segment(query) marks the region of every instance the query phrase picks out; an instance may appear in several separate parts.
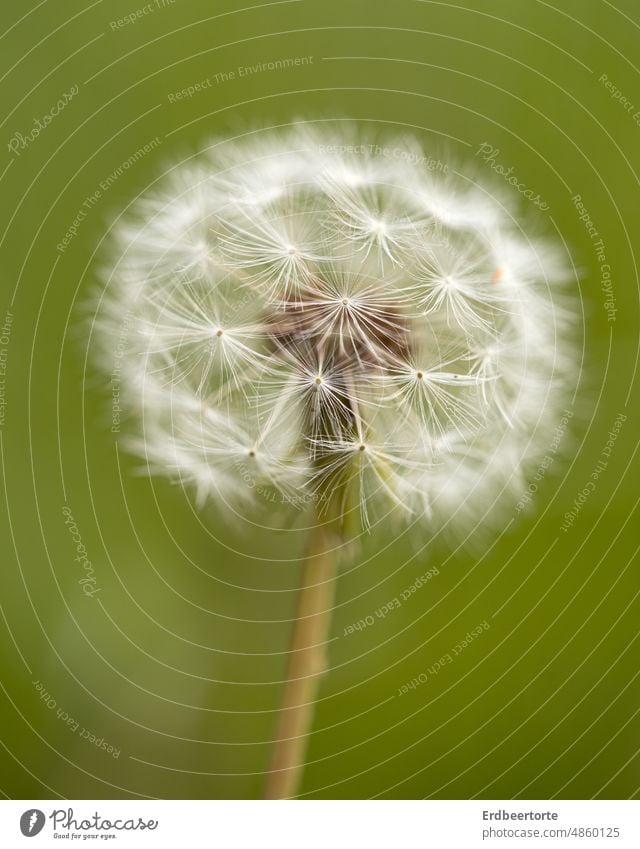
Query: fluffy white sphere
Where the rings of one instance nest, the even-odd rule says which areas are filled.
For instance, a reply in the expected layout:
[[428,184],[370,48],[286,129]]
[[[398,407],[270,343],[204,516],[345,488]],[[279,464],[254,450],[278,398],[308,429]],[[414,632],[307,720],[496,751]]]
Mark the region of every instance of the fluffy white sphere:
[[294,504],[316,499],[320,510],[338,499],[343,513],[358,512],[366,526],[385,512],[433,521],[473,520],[506,493],[524,489],[526,468],[543,454],[559,418],[575,373],[571,312],[562,305],[562,284],[569,274],[553,245],[524,235],[503,202],[464,178],[428,169],[415,144],[395,141],[386,149],[350,130],[339,135],[300,126],[286,132],[260,132],[250,140],[213,143],[204,154],[173,169],[160,188],[137,203],[128,221],[117,226],[114,253],[96,323],[103,368],[111,374],[116,340],[126,335],[126,365],[122,372],[122,398],[135,420],[130,446],[147,460],[149,469],[195,485],[199,499],[234,505],[255,501],[272,488]]

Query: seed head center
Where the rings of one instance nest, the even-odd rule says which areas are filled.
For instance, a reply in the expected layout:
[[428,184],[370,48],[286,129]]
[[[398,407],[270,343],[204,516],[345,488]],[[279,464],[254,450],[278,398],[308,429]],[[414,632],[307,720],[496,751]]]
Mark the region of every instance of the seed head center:
[[307,380],[317,387],[326,383],[321,363],[330,363],[342,373],[359,373],[370,368],[389,367],[410,353],[410,326],[402,311],[401,305],[395,305],[373,290],[364,297],[354,296],[345,291],[336,293],[323,281],[319,279],[281,302],[264,317],[266,331],[276,350],[300,364],[302,373],[307,374],[310,364],[313,370]]

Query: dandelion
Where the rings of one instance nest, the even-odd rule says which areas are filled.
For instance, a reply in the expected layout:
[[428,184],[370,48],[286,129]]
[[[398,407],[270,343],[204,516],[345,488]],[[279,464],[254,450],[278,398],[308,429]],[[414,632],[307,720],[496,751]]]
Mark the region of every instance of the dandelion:
[[373,533],[380,520],[411,523],[417,528],[473,526],[515,494],[552,434],[574,374],[571,312],[563,304],[562,285],[568,274],[557,249],[518,230],[502,204],[468,182],[427,172],[416,155],[388,160],[362,144],[355,129],[334,140],[328,133],[295,127],[285,133],[259,133],[250,141],[218,142],[196,162],[174,168],[163,187],[141,201],[115,235],[116,264],[110,267],[96,322],[98,349],[106,373],[112,371],[112,345],[126,322],[128,337],[127,363],[121,374],[122,403],[132,414],[130,449],[144,458],[148,473],[167,475],[194,488],[199,506],[208,500],[232,510],[258,509],[255,484],[281,491],[287,504],[313,503],[316,516],[307,551],[277,737],[265,794],[272,798],[296,795],[328,631],[338,550],[353,523]]

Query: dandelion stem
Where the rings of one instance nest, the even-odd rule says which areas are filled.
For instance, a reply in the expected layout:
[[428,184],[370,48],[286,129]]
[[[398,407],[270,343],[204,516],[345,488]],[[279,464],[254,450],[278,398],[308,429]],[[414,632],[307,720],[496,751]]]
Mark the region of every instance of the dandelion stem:
[[303,571],[289,653],[287,673],[277,725],[276,738],[269,766],[264,795],[266,799],[285,799],[295,797],[299,788],[320,680],[327,667],[326,644],[330,627],[334,596],[340,540],[331,523],[318,523],[310,532],[306,553],[303,563]]

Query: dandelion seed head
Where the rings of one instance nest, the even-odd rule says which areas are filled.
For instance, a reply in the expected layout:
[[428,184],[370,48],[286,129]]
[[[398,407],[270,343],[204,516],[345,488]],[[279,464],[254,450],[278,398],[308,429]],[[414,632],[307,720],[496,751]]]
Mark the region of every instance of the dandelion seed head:
[[570,277],[568,263],[556,246],[517,230],[503,203],[462,180],[429,172],[411,144],[405,157],[386,159],[359,141],[356,129],[335,140],[325,131],[296,126],[287,132],[262,132],[240,141],[214,143],[197,161],[174,168],[162,187],[141,200],[115,234],[105,288],[95,326],[100,363],[111,373],[113,342],[126,326],[127,355],[121,370],[122,400],[131,416],[129,448],[143,458],[150,473],[167,475],[194,488],[198,505],[209,499],[239,509],[257,503],[256,490],[268,486],[287,494],[303,492],[320,504],[339,492],[343,509],[357,511],[365,528],[389,514],[436,524],[473,523],[493,504],[511,497],[541,453],[560,416],[575,375],[571,307],[567,308],[562,284]]

